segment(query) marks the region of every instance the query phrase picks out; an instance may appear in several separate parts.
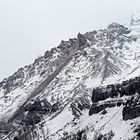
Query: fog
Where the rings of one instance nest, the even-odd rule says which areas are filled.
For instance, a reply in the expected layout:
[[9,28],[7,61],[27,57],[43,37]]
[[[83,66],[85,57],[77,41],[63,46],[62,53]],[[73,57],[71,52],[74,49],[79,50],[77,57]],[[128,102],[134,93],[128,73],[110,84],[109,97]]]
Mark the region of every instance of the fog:
[[45,51],[49,49],[58,45],[61,40],[68,40],[68,39],[76,36],[79,32],[84,33],[95,29],[104,28],[109,24],[113,22],[125,23],[129,18],[135,11],[140,10],[139,6],[140,2],[139,0],[1,0],[0,3],[0,80],[11,75],[19,68],[29,64],[33,62],[38,56],[43,55]]

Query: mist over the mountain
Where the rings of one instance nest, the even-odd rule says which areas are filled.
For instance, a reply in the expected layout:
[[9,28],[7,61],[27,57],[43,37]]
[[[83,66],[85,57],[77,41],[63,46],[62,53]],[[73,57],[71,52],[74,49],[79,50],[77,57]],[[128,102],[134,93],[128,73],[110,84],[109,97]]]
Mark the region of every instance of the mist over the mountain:
[[0,80],[11,75],[21,67],[22,67],[33,62],[35,58],[41,55],[47,50],[49,50],[53,47],[55,47],[59,44],[61,40],[67,40],[77,35],[78,32],[83,33],[97,29],[106,28],[109,24],[113,22],[117,22],[121,24],[125,22],[128,17],[135,11],[139,10],[139,6],[140,4],[139,0],[114,0],[116,1],[108,0],[73,0],[62,0],[58,1],[54,0],[42,0],[41,2],[37,0],[26,0],[22,1],[16,0],[8,0],[4,1],[0,1],[0,62],[1,66],[0,75]]
[[140,12],[135,12],[127,22],[127,26],[114,22],[110,23],[107,27],[90,31],[83,33],[79,33],[73,38],[71,38],[66,41],[62,40],[57,46],[44,52],[44,55],[41,55],[34,60],[34,62],[19,69],[14,74],[0,82],[0,139],[3,140],[139,140],[140,138],[140,73]]
[[70,1],[62,0],[58,1],[54,0],[49,1],[45,0],[40,1],[34,0],[28,1],[8,0],[0,2],[0,65],[1,63],[0,75],[0,91],[0,140],[140,140],[140,17],[139,6],[140,2],[137,0],[126,0],[120,1],[104,0]]

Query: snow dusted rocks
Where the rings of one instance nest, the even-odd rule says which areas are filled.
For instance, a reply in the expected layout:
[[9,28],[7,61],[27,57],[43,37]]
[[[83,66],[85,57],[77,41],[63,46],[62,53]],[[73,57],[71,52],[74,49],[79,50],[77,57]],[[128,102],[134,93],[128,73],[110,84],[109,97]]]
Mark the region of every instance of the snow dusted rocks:
[[140,11],[138,12],[137,12],[134,14],[133,15],[131,20],[131,24],[130,22],[131,26],[130,24],[132,31],[130,34],[132,36],[138,38],[136,39],[140,39],[139,35],[140,31]]
[[[29,140],[92,140],[105,139],[112,140],[128,140],[132,138],[139,139],[140,130],[139,132],[140,109],[139,105],[140,85],[140,45],[138,40],[138,36],[134,36],[134,26],[139,26],[139,18],[134,19],[131,28],[124,27],[124,26],[117,23],[112,23],[105,29],[96,30],[82,34],[78,34],[77,38],[69,39],[69,41],[62,41],[57,47],[45,52],[44,56],[37,58],[34,63],[18,70],[16,73],[0,82],[0,120],[1,124],[0,131],[0,139],[5,140],[14,140],[12,139]],[[5,132],[5,126],[7,129]]]
[[[122,112],[122,116],[124,120],[127,120],[136,118],[140,116],[140,106],[139,102],[140,94],[140,77],[136,77],[136,78],[128,80],[129,81],[123,81],[122,84],[110,85],[109,85],[105,88],[103,87],[99,89],[99,88],[93,90],[92,97],[92,99],[91,97],[93,103],[89,111],[89,115],[97,114],[98,113],[106,109],[107,108],[111,108],[117,106],[124,106]],[[126,97],[127,97],[124,101],[123,99],[124,95]],[[120,97],[119,101],[118,98],[116,101],[116,97]],[[131,99],[128,98],[132,97],[131,98]],[[109,101],[107,100],[108,98],[109,100]]]

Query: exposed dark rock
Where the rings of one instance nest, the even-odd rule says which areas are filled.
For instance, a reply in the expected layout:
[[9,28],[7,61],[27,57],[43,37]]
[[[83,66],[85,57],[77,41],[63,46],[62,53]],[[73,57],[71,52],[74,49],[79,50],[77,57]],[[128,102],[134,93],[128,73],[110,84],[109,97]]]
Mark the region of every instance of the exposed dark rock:
[[9,124],[5,122],[0,121],[0,135],[1,133],[8,134],[8,132],[14,129],[14,127],[10,122]]
[[41,72],[40,75],[41,76],[45,74],[46,72],[46,70],[45,70]]
[[103,115],[107,113],[107,112],[108,111],[104,110],[100,113]]
[[72,46],[71,42],[69,41],[64,41],[62,40],[58,47],[56,48],[58,48],[63,52],[67,49],[71,48]]
[[132,98],[128,100],[127,101],[123,109],[122,114],[124,120],[134,119],[135,118],[140,117],[140,105],[139,100],[140,98],[139,97],[137,98]]
[[35,112],[29,112],[26,117],[24,121],[25,121],[26,127],[31,126],[29,125],[33,126],[41,121],[41,118],[39,114]]
[[107,89],[109,97],[113,98],[117,96],[118,94],[116,88],[115,90],[115,85],[111,85],[109,86],[111,87],[107,86]]
[[114,137],[114,133],[111,129],[111,131],[105,134],[100,134],[102,133],[97,134],[94,136],[94,140],[110,140]]
[[51,55],[50,51],[46,51],[44,55],[44,57],[45,59],[50,57],[52,54]]
[[124,102],[119,100],[120,101],[107,101],[101,104],[95,103],[92,104],[89,111],[89,115],[97,114],[98,113],[105,110],[107,108],[112,108],[116,106],[120,106],[124,104]]
[[43,116],[44,115],[48,113],[52,110],[52,107],[50,103],[45,99],[41,100],[37,99],[32,103],[28,103],[24,108],[24,111],[28,112],[26,113],[27,114],[23,116],[18,119],[22,119],[21,123],[24,124],[25,124],[26,127],[30,126],[29,125],[33,126],[38,123],[39,123],[41,119]]
[[138,125],[136,129],[135,128],[134,133],[140,132],[140,125]]
[[79,33],[77,37],[78,39],[79,45],[79,49],[87,44],[87,41],[85,36]]
[[89,109],[90,107],[90,102],[87,98],[83,97],[79,97],[81,98],[77,98],[76,100],[72,102],[70,108],[71,106],[72,112],[72,113],[76,118],[81,116],[79,115],[82,115],[82,112],[81,111],[85,109]]
[[118,102],[117,100],[117,105],[118,107],[125,104],[124,103],[124,102],[119,100]]
[[[108,29],[90,32],[83,35],[79,33],[77,37],[68,41],[62,41],[57,48],[52,48],[51,51],[46,51],[43,57],[37,58],[33,64],[26,67],[20,70],[12,76],[4,80],[0,83],[0,87],[4,88],[5,93],[8,93],[17,87],[23,86],[24,83],[29,82],[29,81],[25,79],[29,79],[35,75],[39,75],[43,77],[50,75],[54,69],[54,74],[53,78],[46,78],[46,81],[52,81],[58,74],[57,70],[60,72],[61,68],[58,68],[68,57],[73,51],[76,53],[75,50],[80,49],[77,54],[77,56],[83,55],[86,59],[87,52],[81,48],[88,47],[90,43],[92,44],[96,44],[96,46],[105,47],[109,47],[109,46],[113,48],[114,41],[120,43],[120,46],[123,47],[123,43],[130,42],[134,39],[126,36],[130,31],[125,27],[116,23],[114,23],[110,25],[109,24]],[[75,117],[79,117],[84,109],[89,109],[89,115],[95,114],[101,112],[102,114],[106,114],[106,108],[112,108],[117,105],[118,106],[124,105],[124,101],[114,101],[114,99],[111,101],[105,101],[104,103],[100,102],[109,98],[116,98],[121,97],[125,95],[130,97],[136,93],[140,94],[140,78],[135,78],[137,79],[133,79],[125,81],[121,84],[113,85],[109,85],[105,88],[100,88],[94,89],[92,95],[92,99],[93,105],[90,105],[90,101],[86,98],[82,98],[74,99],[71,103],[71,108],[72,112]],[[23,126],[23,130],[31,126],[33,127],[42,120],[43,116],[50,113],[53,114],[57,114],[57,111],[61,112],[62,108],[61,109],[62,103],[58,102],[52,105],[48,101],[44,100],[37,100],[29,103],[24,107],[23,111],[15,122],[19,123]],[[134,99],[132,99],[127,101],[123,110],[123,115],[125,120],[134,118],[140,115],[140,111],[138,102],[134,102]],[[82,140],[86,140],[86,134],[84,131],[80,131],[71,136],[65,137],[65,140],[71,139]],[[54,56],[58,60],[54,60],[49,59],[55,52],[59,52],[59,54]],[[5,133],[12,130],[5,125],[8,129],[7,128]],[[50,65],[50,67],[44,67],[44,65]],[[39,89],[37,93],[44,91]],[[43,84],[43,87],[46,87],[47,84]],[[113,71],[113,75],[118,73]],[[73,58],[69,57],[69,61]],[[35,67],[40,64],[42,64],[38,67]],[[66,62],[64,66],[70,61]],[[9,98],[6,95],[5,98]],[[27,139],[30,140],[30,137]],[[57,66],[56,68],[55,70],[55,66]],[[3,127],[3,125],[0,126]]]
[[137,136],[140,140],[140,132],[139,133],[138,131]]
[[133,97],[125,103],[121,100],[119,100],[115,103],[111,102],[106,102],[103,104],[98,105],[97,103],[100,101],[104,100],[110,97],[111,98],[119,97],[117,96],[120,95],[120,97],[125,96],[123,95],[130,96],[135,95],[136,93],[140,94],[140,78],[138,77],[136,77],[136,78],[121,82],[123,83],[121,84],[113,85],[109,85],[105,88],[97,88],[93,90],[92,96],[91,100],[92,99],[93,104],[90,109],[89,111],[89,115],[95,114],[98,113],[108,107],[113,107],[117,105],[118,106],[125,105],[123,109],[122,114],[124,120],[133,119],[140,116],[140,110],[139,97],[135,99]]
[[119,24],[114,22],[115,23],[113,23],[108,26],[108,30],[109,29],[114,32],[117,32],[119,35],[124,34],[129,34],[131,31],[127,28],[122,25]]
[[82,114],[80,109],[73,103],[71,105],[72,113],[75,117],[76,118],[80,117]]
[[88,40],[92,42],[92,44],[95,44],[96,41],[95,36],[97,33],[97,31],[92,31],[94,32],[88,32],[84,35],[86,36]]
[[125,96],[123,95],[130,96],[135,95],[136,93],[140,94],[140,82],[138,77],[136,78],[125,81],[122,82],[122,84],[110,85],[109,85],[105,88],[101,87],[103,88],[99,88],[93,89],[92,96],[91,100],[92,100],[93,103],[95,103],[99,101],[104,100],[110,97],[110,98],[114,98],[118,96],[119,94],[121,98],[123,96]]
[[[23,83],[22,78],[23,80],[24,76],[23,68],[21,68],[11,76],[10,77],[3,80],[0,84],[1,88],[2,86],[5,91],[5,94],[9,93],[11,90],[22,85]],[[17,80],[19,81],[16,81]]]
[[84,50],[80,53],[84,56],[87,56],[87,52]]
[[103,110],[105,110],[106,107],[102,104],[103,105],[97,105],[93,104],[90,109],[89,111],[89,115],[91,115],[96,114]]
[[99,100],[104,100],[110,97],[109,96],[109,95],[107,91],[102,91],[104,90],[100,89],[96,88],[98,89],[94,89],[92,93],[92,100],[93,104],[95,102],[101,101]]
[[61,103],[59,101],[57,102],[56,103],[52,105],[52,112],[55,112],[60,109],[61,105]]
[[12,140],[21,140],[17,137],[16,137]]

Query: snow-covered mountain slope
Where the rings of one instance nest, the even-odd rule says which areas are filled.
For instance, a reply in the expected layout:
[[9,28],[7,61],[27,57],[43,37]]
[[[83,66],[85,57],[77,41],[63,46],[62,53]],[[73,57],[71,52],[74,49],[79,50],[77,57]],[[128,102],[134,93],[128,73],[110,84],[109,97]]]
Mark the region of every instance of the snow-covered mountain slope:
[[106,139],[111,140],[127,140],[132,138],[139,139],[140,132],[139,125],[140,109],[139,104],[140,82],[140,52],[139,29],[140,25],[138,15],[134,15],[132,19],[130,28],[125,27],[117,23],[112,23],[105,29],[85,33],[84,35],[79,33],[77,37],[69,40],[70,41],[62,41],[57,47],[45,52],[44,56],[42,56],[36,59],[33,64],[19,69],[16,73],[0,82],[0,139],[5,140],[19,139],[24,140],[94,140]]

